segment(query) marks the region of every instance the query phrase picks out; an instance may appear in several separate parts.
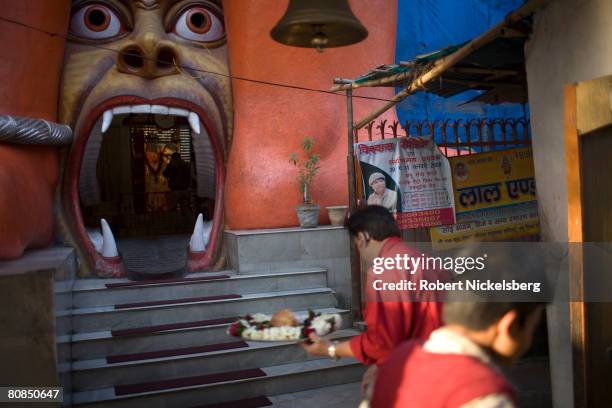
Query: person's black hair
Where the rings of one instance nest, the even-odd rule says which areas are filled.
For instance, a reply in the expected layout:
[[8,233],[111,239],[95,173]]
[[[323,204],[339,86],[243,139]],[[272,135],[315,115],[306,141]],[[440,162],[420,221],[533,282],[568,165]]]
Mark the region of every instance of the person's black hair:
[[[523,327],[529,316],[540,307],[545,305],[547,293],[543,290],[527,295],[514,294],[510,292],[490,291],[481,291],[470,285],[468,290],[468,281],[491,281],[497,283],[505,280],[510,281],[527,282],[529,277],[524,275],[533,269],[523,269],[524,262],[517,262],[518,257],[524,257],[523,247],[501,246],[491,246],[484,243],[482,248],[473,243],[467,251],[478,254],[489,253],[483,270],[474,269],[455,276],[454,282],[463,282],[463,290],[449,291],[445,294],[446,299],[443,308],[443,319],[445,324],[456,324],[475,331],[484,330],[501,319],[507,313],[512,310],[516,311],[518,327]],[[534,267],[539,267],[540,263],[534,263]]]
[[348,228],[349,234],[354,237],[360,232],[368,233],[371,239],[381,241],[390,237],[401,237],[401,232],[392,214],[384,207],[377,205],[372,205],[358,210],[349,216],[345,223],[345,227]]
[[179,153],[178,152],[174,152],[173,154],[172,152],[171,158],[174,159],[180,159],[181,157]]
[[498,321],[507,313],[512,310],[516,311],[518,327],[523,327],[528,317],[540,307],[543,306],[543,303],[531,302],[485,302],[463,301],[446,301],[443,307],[443,319],[445,324],[455,324],[463,327],[469,330],[479,331],[487,328]]

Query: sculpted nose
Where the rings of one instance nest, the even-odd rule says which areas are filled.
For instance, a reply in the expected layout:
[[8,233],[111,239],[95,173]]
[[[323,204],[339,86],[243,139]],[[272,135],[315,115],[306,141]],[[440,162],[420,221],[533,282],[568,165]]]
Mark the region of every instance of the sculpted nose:
[[178,74],[179,72],[178,66],[180,62],[178,53],[173,44],[161,42],[153,42],[142,41],[129,44],[122,48],[118,55],[117,67],[119,71],[128,74],[137,75],[149,79],[154,79],[164,76]]

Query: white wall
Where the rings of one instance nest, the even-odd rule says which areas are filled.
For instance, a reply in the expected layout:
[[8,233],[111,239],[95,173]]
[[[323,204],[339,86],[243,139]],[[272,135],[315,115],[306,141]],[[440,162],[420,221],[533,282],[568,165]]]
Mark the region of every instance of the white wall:
[[[536,16],[533,33],[526,47],[526,64],[533,139],[534,162],[538,189],[538,198],[543,238],[548,241],[562,242],[567,241],[567,201],[565,149],[563,122],[563,89],[565,84],[596,78],[612,74],[612,0],[551,0]],[[554,407],[573,407],[571,374],[572,370],[568,307],[556,304],[549,307],[548,313]]]
[[538,199],[541,206],[540,216],[544,235],[549,241],[567,241],[567,194],[565,182],[565,149],[563,129],[563,88],[565,84],[591,79],[612,74],[612,0],[551,0],[548,5],[537,14],[533,33],[526,47],[526,62],[530,108],[532,120],[533,142],[535,168],[538,178]]

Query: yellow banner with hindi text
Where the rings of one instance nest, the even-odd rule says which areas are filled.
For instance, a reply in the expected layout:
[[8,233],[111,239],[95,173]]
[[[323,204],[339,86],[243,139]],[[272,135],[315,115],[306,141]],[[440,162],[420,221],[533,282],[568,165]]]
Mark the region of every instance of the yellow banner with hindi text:
[[456,210],[457,214],[486,208],[506,206],[535,200],[536,194],[532,151],[530,147],[507,150],[474,154],[466,156],[458,156],[449,158],[452,172]]

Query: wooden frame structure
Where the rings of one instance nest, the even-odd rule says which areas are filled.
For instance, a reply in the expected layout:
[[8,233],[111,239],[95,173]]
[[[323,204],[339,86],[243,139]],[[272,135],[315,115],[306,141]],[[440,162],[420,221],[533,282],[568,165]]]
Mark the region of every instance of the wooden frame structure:
[[[576,85],[567,85],[564,91],[564,124],[566,151],[568,235],[568,242],[583,242],[583,228],[582,203],[580,153],[579,135],[577,130],[576,105]],[[570,320],[570,337],[573,347],[574,406],[578,408],[586,406],[586,379],[587,375],[586,362],[586,349],[587,345],[586,332],[586,314],[584,302],[571,302],[569,306]],[[583,270],[583,254],[579,246],[570,246],[570,277],[569,281],[573,283],[570,287],[570,299],[581,298],[584,291]]]
[[[593,182],[600,178],[608,180],[607,175],[611,165],[607,159],[608,149],[603,149],[601,143],[612,145],[612,110],[610,96],[612,89],[612,76],[568,85],[564,88],[564,127],[566,150],[567,212],[569,251],[569,311],[572,351],[574,406],[579,408],[607,406],[609,402],[610,354],[605,364],[605,350],[612,350],[609,341],[612,337],[612,333],[607,320],[612,307],[612,302],[585,302],[587,282],[586,267],[588,260],[582,244],[590,242],[610,242],[610,228],[596,227],[606,223],[597,216],[604,207],[607,215],[612,195],[610,183],[593,191]],[[603,152],[605,165],[602,166],[601,153]]]

